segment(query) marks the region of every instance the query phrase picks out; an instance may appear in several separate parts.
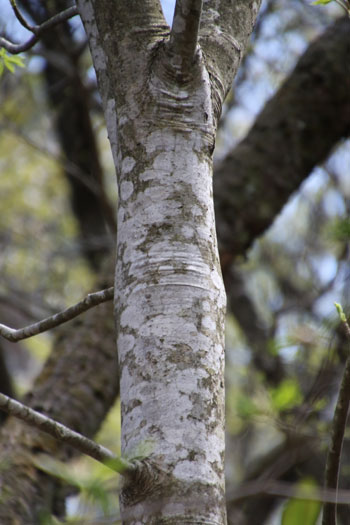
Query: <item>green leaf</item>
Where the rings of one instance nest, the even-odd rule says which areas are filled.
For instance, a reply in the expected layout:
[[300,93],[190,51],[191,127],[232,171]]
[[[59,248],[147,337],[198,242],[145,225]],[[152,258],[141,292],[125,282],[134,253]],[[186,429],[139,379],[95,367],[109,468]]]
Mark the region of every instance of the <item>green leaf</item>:
[[7,60],[7,57],[4,57],[4,64],[7,69],[12,73],[14,73],[15,67],[11,62]]
[[110,496],[103,485],[96,480],[92,480],[92,481],[88,483],[83,487],[88,497],[95,501],[99,503],[105,515],[107,515],[110,513],[111,503]]
[[14,56],[7,54],[4,48],[0,49],[0,78],[3,73],[5,68],[9,70],[13,74],[15,70],[15,66],[19,67],[23,67],[25,66],[24,62],[22,58],[18,56]]
[[335,0],[316,0],[311,4],[314,5],[324,5],[329,3]]
[[288,409],[298,404],[302,401],[302,397],[299,386],[296,380],[290,379],[286,379],[276,388],[270,391],[273,407],[279,411]]
[[25,67],[25,64],[23,58],[17,55],[13,56],[8,55],[7,57],[7,61],[19,67]]
[[315,525],[319,515],[321,507],[321,503],[318,501],[314,501],[306,499],[301,499],[307,497],[317,496],[315,489],[315,482],[309,478],[306,478],[298,484],[298,488],[296,494],[299,498],[290,499],[287,503],[282,514],[281,525]]
[[341,304],[334,302],[334,304],[336,308],[341,321],[345,323],[346,323],[346,317],[343,311]]

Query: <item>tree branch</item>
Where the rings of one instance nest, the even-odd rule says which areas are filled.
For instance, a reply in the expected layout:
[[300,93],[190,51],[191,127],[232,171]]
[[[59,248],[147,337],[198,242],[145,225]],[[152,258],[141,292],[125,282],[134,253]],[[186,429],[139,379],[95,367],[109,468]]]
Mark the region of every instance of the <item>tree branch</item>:
[[[118,377],[119,377],[118,360],[115,345],[115,327],[112,302],[105,302],[88,311],[82,316],[57,328],[53,338],[52,352],[46,361],[30,392],[25,397],[23,403],[91,439],[96,433],[119,392]],[[43,484],[43,473],[34,465],[37,454],[44,453],[60,461],[67,462],[78,455],[77,450],[54,439],[14,417],[9,417],[0,430],[1,445],[0,450],[0,486],[6,488],[6,505],[0,505],[0,523],[16,522],[23,523],[39,523],[44,508],[49,512],[63,512],[63,495],[57,486],[57,478],[47,475]],[[113,282],[113,257],[101,269],[101,280],[97,286],[102,289],[107,280]],[[18,486],[22,490],[19,504]]]
[[[346,361],[334,414],[332,425],[332,433],[326,462],[325,483],[325,488],[338,490],[340,463],[345,431],[350,402],[350,355]],[[324,506],[322,525],[336,525],[336,517],[337,501],[333,502],[327,502]],[[343,313],[338,310],[348,338],[350,340],[350,328]]]
[[177,0],[176,3],[174,17],[168,46],[168,50],[170,55],[172,64],[179,73],[181,77],[185,77],[190,74],[196,51],[198,41],[198,37],[202,8],[202,0]]
[[23,16],[17,6],[16,0],[10,0],[11,5],[13,9],[14,13],[16,17],[23,27],[24,27],[29,31],[34,33],[35,35],[36,31],[36,27],[38,26],[31,26]]
[[228,0],[204,0],[200,31],[200,43],[205,55],[206,65],[211,78],[213,107],[217,119],[219,119],[223,102],[232,84],[233,79],[237,71],[261,4],[261,0],[237,0],[233,2]]
[[[76,6],[73,6],[55,15],[40,25],[33,26],[29,26],[22,16],[18,17],[17,13],[20,13],[16,7],[15,13],[21,24],[35,34],[26,42],[21,44],[16,44],[3,37],[0,37],[0,48],[2,47],[12,54],[17,54],[26,51],[35,45],[38,41],[42,33],[59,24],[73,17],[78,14],[78,10]],[[10,3],[14,6],[13,2]]]
[[[130,0],[120,0],[116,3],[109,0],[76,0],[89,42],[92,58],[98,82],[110,142],[115,165],[118,165],[117,127],[113,114],[116,94],[118,90],[126,92],[129,88],[126,82],[132,70],[134,77],[133,82],[141,81],[143,69],[149,65],[149,46],[154,46],[156,41],[169,33],[169,27],[166,23],[159,0],[134,0],[130,9]],[[117,68],[107,68],[108,61],[115,64],[124,64],[125,68],[122,78]],[[133,60],[124,60],[131,51],[131,47],[133,52]]]
[[347,0],[335,0],[336,3],[345,10],[348,16],[350,16],[350,2]]
[[24,421],[28,424],[35,427],[62,442],[71,445],[80,452],[89,456],[104,464],[112,469],[122,475],[131,475],[135,470],[134,464],[117,456],[108,449],[100,445],[60,423],[52,419],[5,395],[0,393],[0,409],[15,417]]
[[214,184],[214,197],[219,244],[223,267],[238,255],[244,254],[254,240],[268,228],[294,191],[296,191],[316,165],[324,161],[338,141],[349,134],[350,110],[350,75],[345,74],[350,42],[350,20],[345,17],[339,19],[311,44],[299,61],[294,70],[271,100],[267,102],[248,134],[215,169]]
[[62,324],[76,317],[82,313],[99,304],[113,299],[114,291],[114,286],[101,291],[89,294],[83,300],[72,306],[62,311],[36,323],[27,326],[21,329],[13,329],[0,323],[0,335],[12,342],[16,342],[42,333]]
[[[340,388],[334,415],[332,426],[332,435],[326,463],[325,484],[326,489],[333,489],[338,490],[338,482],[340,466],[340,462],[346,424],[350,401],[350,357],[346,362],[343,376]],[[336,525],[336,513],[337,501],[332,503],[328,502],[324,506],[322,525]]]

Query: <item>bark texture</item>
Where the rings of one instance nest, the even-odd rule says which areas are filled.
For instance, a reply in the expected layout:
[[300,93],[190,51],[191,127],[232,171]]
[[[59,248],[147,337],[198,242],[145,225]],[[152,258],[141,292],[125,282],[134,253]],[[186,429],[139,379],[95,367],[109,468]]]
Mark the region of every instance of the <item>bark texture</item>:
[[[221,274],[216,241],[212,192],[212,153],[214,148],[217,120],[225,93],[210,79],[215,70],[213,61],[209,72],[202,49],[198,48],[189,69],[187,56],[181,56],[181,36],[178,31],[171,39],[158,2],[134,2],[132,13],[127,2],[120,2],[111,9],[110,2],[81,1],[78,5],[86,28],[103,97],[107,123],[115,158],[119,190],[115,310],[121,378],[122,454],[133,455],[148,444],[151,451],[144,463],[143,473],[124,487],[121,498],[124,523],[178,523],[183,521],[225,524],[223,455],[224,451],[224,386],[223,381],[225,295]],[[232,45],[228,52],[235,67],[224,73],[219,54],[215,57],[222,68],[220,72],[225,83],[231,82],[240,58],[240,51]],[[234,29],[220,19],[215,22],[217,32],[221,27],[226,38],[233,38]],[[257,9],[243,9],[241,14],[252,22]],[[215,9],[230,12],[230,2],[218,2]],[[209,1],[203,8],[209,10],[211,6]],[[203,44],[211,39],[205,34]],[[212,61],[216,54],[210,49]],[[241,37],[247,40],[248,32]]]
[[200,43],[203,50],[207,67],[213,87],[212,92],[213,112],[217,123],[221,113],[222,105],[227,94],[232,85],[233,80],[243,56],[248,39],[253,29],[254,23],[262,0],[235,0],[234,2],[226,0],[204,0],[203,14],[201,20]]
[[[319,41],[315,42],[307,53],[312,53],[305,63],[308,67],[297,67],[283,89],[285,94],[288,86],[290,92],[282,97],[279,93],[270,103],[270,108],[276,100],[275,111],[290,116],[287,120],[290,132],[298,126],[298,119],[292,115],[305,105],[304,122],[314,141],[306,162],[300,152],[303,145],[300,140],[289,141],[288,158],[300,160],[301,172],[292,170],[295,177],[294,183],[286,186],[290,175],[290,166],[282,162],[284,156],[280,154],[279,127],[265,128],[265,142],[263,150],[259,138],[261,134],[253,128],[243,154],[241,145],[224,163],[225,173],[221,167],[219,179],[225,178],[229,194],[222,190],[218,194],[218,233],[222,240],[222,246],[234,255],[241,255],[263,228],[270,224],[289,196],[308,174],[305,165],[310,170],[320,159],[329,148],[348,132],[349,98],[343,96],[343,87],[348,86],[349,76],[348,60],[344,65],[344,54],[341,49],[348,49],[349,41],[348,21],[339,21],[339,31],[329,30]],[[97,383],[96,370],[103,370],[103,377],[98,374],[99,380],[115,389],[113,381],[117,374],[114,359],[113,334],[112,315],[106,311],[101,317],[94,310],[75,322],[60,328],[57,343],[60,347],[46,365],[30,396],[32,407],[40,410],[48,408],[47,414],[73,426],[77,430],[91,435],[99,426],[116,392],[101,396],[101,383]],[[6,525],[14,523],[16,519],[24,523],[38,523],[40,513],[45,509],[54,510],[58,494],[52,497],[56,487],[54,480],[34,469],[30,460],[38,442],[38,451],[47,450],[55,456],[69,458],[68,449],[63,451],[47,437],[29,429],[24,424],[10,419],[1,436],[1,442],[4,449],[2,456],[9,468],[1,469],[1,491],[6,487],[9,495],[0,508],[0,521]],[[249,169],[251,159],[258,150],[264,167],[271,163],[279,168],[270,172],[271,189],[277,187],[279,179],[285,181],[286,187],[284,191],[275,191],[273,205],[262,200],[262,193],[256,183],[255,172]],[[322,81],[334,95],[335,102],[330,95],[320,96],[315,69],[319,69]],[[74,401],[72,405],[81,408],[71,411],[71,406],[79,380],[81,392],[91,393],[84,400]],[[337,41],[339,46],[331,61],[328,51]],[[319,149],[318,140],[325,141],[327,135],[327,148]],[[95,402],[94,389],[97,393],[99,410],[94,409]],[[114,105],[113,99],[108,106],[112,117]],[[240,175],[233,184],[231,175],[235,173]],[[220,213],[221,199],[225,208],[225,213]],[[100,366],[97,361],[104,356],[106,360]],[[103,85],[108,88],[108,79],[106,74]],[[76,374],[86,366],[85,375]],[[103,304],[98,311],[103,311],[109,306]],[[111,132],[111,124],[109,128],[110,137],[117,136]],[[328,136],[327,129],[336,130]],[[269,148],[270,139],[276,147]],[[333,111],[334,120],[328,116]],[[304,80],[300,82],[300,70]],[[268,195],[265,186],[263,195]],[[78,351],[72,351],[75,344]],[[295,131],[297,137],[302,132]],[[115,141],[113,151],[117,151]],[[300,90],[303,85],[309,88]],[[312,139],[305,134],[305,139]]]

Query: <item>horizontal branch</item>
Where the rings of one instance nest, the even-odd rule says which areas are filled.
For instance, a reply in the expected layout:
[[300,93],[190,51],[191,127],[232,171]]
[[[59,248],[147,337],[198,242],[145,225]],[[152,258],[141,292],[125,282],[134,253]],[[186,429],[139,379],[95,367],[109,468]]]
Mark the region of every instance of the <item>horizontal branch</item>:
[[182,75],[186,76],[191,70],[197,46],[202,7],[202,0],[177,0],[175,8],[174,18],[172,26],[168,48],[170,54],[172,66]]
[[12,54],[18,54],[22,52],[26,51],[35,45],[39,39],[42,33],[63,22],[73,17],[79,13],[77,7],[73,6],[55,15],[39,25],[33,26],[29,26],[25,21],[22,16],[19,19],[17,15],[17,9],[15,12],[17,17],[22,24],[22,25],[35,34],[26,42],[21,44],[16,44],[7,39],[3,37],[0,37],[0,48],[3,47],[7,51]]
[[89,456],[102,463],[122,475],[129,475],[133,473],[136,468],[133,463],[123,459],[117,456],[108,449],[98,444],[93,441],[50,418],[42,414],[3,394],[0,394],[0,409],[15,417],[24,421],[28,424],[52,436],[61,442],[71,445],[80,452]]
[[20,329],[14,329],[0,323],[0,335],[12,342],[16,342],[39,334],[58,326],[76,317],[82,313],[101,303],[112,300],[114,295],[114,286],[94,293],[89,294],[81,301],[54,315]]
[[298,484],[286,482],[278,480],[264,480],[247,482],[227,494],[227,501],[231,502],[241,502],[246,499],[253,498],[262,494],[287,498],[300,499],[308,501],[313,501],[337,503],[343,505],[348,505],[350,498],[350,490],[343,490],[327,489],[315,486],[301,486]]

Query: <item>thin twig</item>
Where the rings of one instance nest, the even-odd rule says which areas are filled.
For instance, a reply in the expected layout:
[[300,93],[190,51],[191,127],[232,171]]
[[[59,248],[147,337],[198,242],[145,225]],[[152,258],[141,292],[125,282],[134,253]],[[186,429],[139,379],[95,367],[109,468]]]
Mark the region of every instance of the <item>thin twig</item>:
[[342,0],[335,0],[336,3],[345,10],[348,15],[349,17],[350,15],[350,3]]
[[31,26],[23,16],[17,6],[16,0],[10,0],[11,5],[13,10],[16,17],[23,27],[24,27],[29,31],[34,33],[35,35],[36,31],[36,27],[38,26]]
[[326,489],[316,486],[301,486],[296,483],[284,482],[285,481],[264,479],[244,483],[236,489],[227,493],[227,501],[230,503],[239,503],[249,498],[255,498],[260,495],[269,495],[287,498],[300,499],[308,501],[314,501],[336,503],[344,505],[349,505],[350,495],[350,490],[341,490],[337,491],[333,489]]
[[[329,448],[326,462],[325,479],[325,489],[334,489],[338,491],[339,476],[341,455],[346,425],[347,418],[350,402],[350,355],[346,361],[343,375],[339,391],[332,424],[331,441]],[[336,515],[337,501],[333,503],[325,503],[323,512],[322,525],[336,525],[337,521]],[[343,323],[347,336],[350,340],[350,328],[340,305],[336,304],[337,309],[342,323]]]
[[[21,44],[16,44],[7,39],[3,37],[0,37],[0,48],[2,47],[6,49],[9,53],[14,54],[18,54],[22,52],[26,51],[35,45],[39,39],[42,33],[63,22],[73,17],[78,14],[78,10],[76,6],[73,6],[55,15],[47,20],[41,24],[36,26],[30,26],[29,30],[34,33],[32,37],[26,42]],[[22,20],[19,19],[23,26]],[[16,13],[17,19],[18,17]],[[22,16],[23,22],[24,20]]]
[[14,329],[0,323],[0,335],[12,342],[16,342],[42,333],[62,324],[76,317],[82,313],[101,303],[106,302],[113,299],[114,291],[114,287],[110,287],[110,288],[89,294],[81,301],[54,315],[20,329]]
[[186,78],[190,72],[195,55],[198,41],[198,37],[202,8],[202,0],[177,0],[176,3],[174,17],[169,42],[168,49],[173,67],[178,71],[182,77]]
[[135,471],[135,467],[133,463],[117,456],[108,449],[100,445],[60,423],[38,412],[3,394],[0,394],[0,409],[15,417],[24,421],[31,426],[35,427],[62,442],[70,445],[81,452],[97,460],[122,475],[130,475]]

